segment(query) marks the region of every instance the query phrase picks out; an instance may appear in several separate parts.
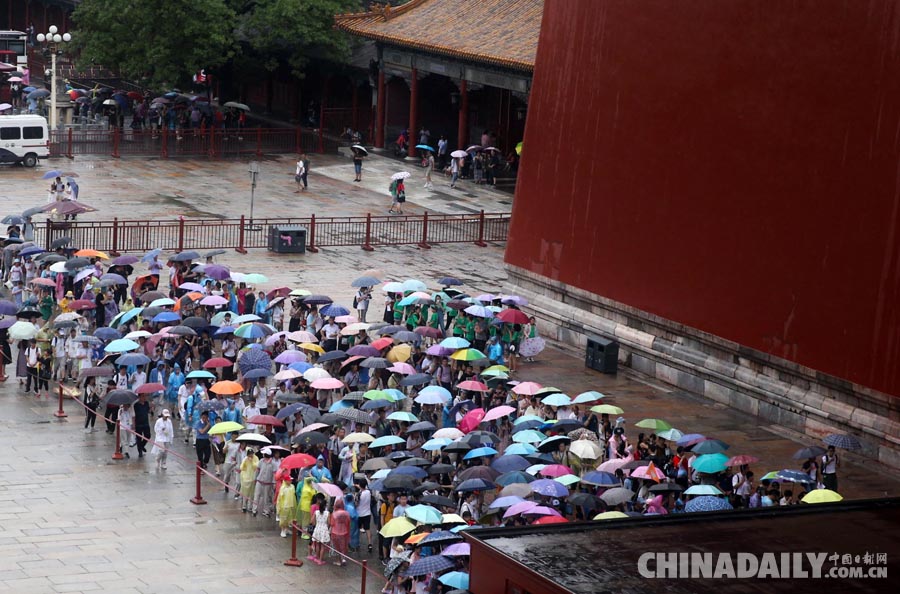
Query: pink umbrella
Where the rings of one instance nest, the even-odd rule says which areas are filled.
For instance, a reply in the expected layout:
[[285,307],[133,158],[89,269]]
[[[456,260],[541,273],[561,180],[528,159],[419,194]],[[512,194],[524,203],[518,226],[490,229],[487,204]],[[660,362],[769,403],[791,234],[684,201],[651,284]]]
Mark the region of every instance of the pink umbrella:
[[265,341],[265,346],[271,346],[275,344],[282,336],[286,337],[289,333],[285,331],[281,331],[273,334],[267,337]]
[[342,316],[335,317],[335,322],[338,323],[350,324],[355,323],[359,321],[357,317],[352,315],[346,315]]
[[333,484],[329,483],[316,483],[315,486],[316,490],[330,497],[341,498],[343,497],[343,491],[337,486]]
[[345,386],[343,382],[336,378],[327,377],[318,379],[311,383],[311,387],[315,389],[334,390],[343,389]]
[[597,470],[606,472],[615,473],[615,471],[619,469],[626,464],[632,460],[629,458],[620,458],[618,459],[610,460],[601,464],[597,468]]
[[542,388],[541,384],[534,382],[526,381],[518,384],[511,390],[518,395],[533,395]]
[[446,357],[454,353],[456,349],[452,349],[440,346],[438,343],[429,347],[426,351],[427,354],[434,356]]
[[483,383],[477,381],[471,380],[461,382],[457,385],[457,389],[471,391],[486,392],[490,389]]
[[658,483],[666,478],[664,473],[657,468],[651,461],[647,466],[642,466],[633,470],[630,476],[633,478],[638,478],[652,480]]
[[30,282],[35,285],[50,287],[56,287],[56,282],[50,278],[38,277],[37,278],[33,278]]
[[287,338],[292,341],[302,343],[317,343],[318,339],[315,335],[307,331],[296,331],[288,334]]
[[562,516],[557,510],[546,506],[533,506],[521,513],[524,515],[530,515],[553,516]]
[[515,504],[509,507],[502,517],[505,519],[517,515],[519,515],[535,507],[538,507],[538,504],[532,501],[524,501]]
[[404,362],[396,362],[387,370],[405,375],[409,375],[417,372],[416,371],[415,368],[409,364]]
[[501,405],[491,409],[487,412],[481,422],[487,422],[495,420],[509,415],[517,411],[514,407],[505,405]]
[[569,474],[574,474],[570,468],[564,465],[558,464],[552,464],[546,466],[539,471],[539,474],[546,477],[555,478]]
[[214,306],[225,305],[229,301],[218,295],[211,295],[203,298],[198,303],[205,306]]
[[730,467],[746,465],[752,464],[758,462],[759,460],[757,457],[749,455],[738,455],[729,459],[726,465]]
[[468,433],[476,429],[483,419],[486,413],[482,408],[477,408],[468,412],[462,419],[458,425],[458,428],[464,433]]

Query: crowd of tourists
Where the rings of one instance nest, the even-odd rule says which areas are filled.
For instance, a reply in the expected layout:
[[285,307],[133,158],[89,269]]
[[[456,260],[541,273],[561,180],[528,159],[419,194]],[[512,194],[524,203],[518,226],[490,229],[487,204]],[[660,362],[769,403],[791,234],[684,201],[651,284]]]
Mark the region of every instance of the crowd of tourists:
[[[439,592],[466,588],[469,549],[458,532],[484,526],[545,524],[646,515],[793,504],[835,494],[840,460],[834,446],[803,448],[796,457],[804,467],[756,476],[750,468],[758,459],[748,455],[726,455],[729,444],[703,435],[682,433],[661,419],[646,419],[629,426],[612,399],[594,390],[570,397],[562,389],[526,380],[528,366],[545,348],[526,300],[514,295],[470,295],[458,279],[389,281],[382,270],[365,271],[355,282],[351,308],[297,287],[260,288],[270,284],[263,274],[241,274],[215,262],[216,252],[117,256],[60,243],[49,251],[17,238],[4,246],[3,277],[10,298],[0,301],[0,345],[3,355],[0,379],[14,373],[24,395],[50,398],[58,381],[85,406],[85,433],[93,433],[101,414],[111,440],[118,431],[126,456],[154,457],[156,473],[165,473],[170,453],[190,445],[199,465],[221,481],[220,490],[245,512],[267,520],[286,538],[297,525],[308,545],[308,562],[344,564],[349,557],[377,554],[384,564],[385,592]],[[855,446],[838,438],[838,449]],[[381,316],[369,312],[377,301]]]

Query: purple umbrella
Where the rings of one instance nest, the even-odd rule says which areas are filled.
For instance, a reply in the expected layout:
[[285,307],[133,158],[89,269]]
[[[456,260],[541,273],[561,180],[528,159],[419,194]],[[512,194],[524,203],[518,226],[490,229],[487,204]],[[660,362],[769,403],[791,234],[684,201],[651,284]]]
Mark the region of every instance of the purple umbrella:
[[555,497],[566,497],[569,493],[568,488],[559,482],[551,479],[540,479],[529,484],[533,491],[541,495]]
[[305,354],[300,351],[292,350],[285,350],[275,358],[275,362],[281,364],[289,364],[297,362],[306,362],[307,358]]
[[0,329],[9,329],[12,325],[16,323],[17,319],[11,315],[7,317],[3,317],[0,321]]
[[128,255],[125,255],[114,258],[111,262],[114,265],[130,265],[138,262],[139,258],[135,256]]
[[358,345],[348,349],[347,354],[350,356],[377,357],[381,352],[376,349],[368,345]]
[[533,508],[538,506],[538,504],[532,501],[523,501],[513,505],[504,513],[503,518],[508,518],[517,515],[521,514]]
[[449,348],[443,347],[438,344],[430,346],[426,351],[426,353],[433,356],[447,357],[455,352],[455,350]]
[[242,374],[245,374],[254,369],[261,369],[270,370],[272,365],[272,361],[269,355],[262,349],[249,349],[243,353],[238,362]]
[[523,512],[523,515],[559,516],[562,516],[558,511],[552,508],[545,506],[534,506]]
[[0,299],[0,315],[15,315],[18,310],[18,308],[15,304],[10,301],[4,299]]
[[222,281],[230,278],[230,272],[228,268],[218,265],[208,265],[203,269],[203,273],[210,278]]
[[454,543],[443,550],[441,554],[444,556],[452,557],[457,556],[470,556],[470,543]]

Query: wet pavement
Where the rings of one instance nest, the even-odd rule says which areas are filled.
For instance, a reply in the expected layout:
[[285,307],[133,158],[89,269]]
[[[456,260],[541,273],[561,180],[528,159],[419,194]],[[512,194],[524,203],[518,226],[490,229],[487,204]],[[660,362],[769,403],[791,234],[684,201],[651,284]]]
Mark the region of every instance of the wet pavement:
[[[282,566],[289,553],[289,540],[280,539],[273,522],[248,516],[208,480],[204,482],[205,506],[190,504],[194,489],[194,467],[170,458],[168,470],[157,475],[152,459],[112,461],[113,439],[102,431],[86,435],[81,429],[83,415],[75,403],[67,403],[68,419],[54,419],[55,402],[23,396],[13,379],[0,386],[0,502],[0,591],[23,592],[289,592],[328,594],[360,591],[358,568]],[[248,213],[249,185],[246,163],[174,160],[78,159],[50,161],[37,170],[0,168],[0,203],[6,212],[20,211],[44,200],[48,183],[39,179],[43,171],[56,166],[79,173],[83,201],[101,209],[92,218],[174,216],[234,216]],[[516,377],[556,386],[573,395],[589,389],[599,390],[625,411],[629,436],[635,440],[638,430],[631,425],[644,417],[663,418],[682,431],[709,434],[732,444],[729,454],[752,454],[761,459],[753,468],[759,476],[771,470],[795,467],[790,455],[805,442],[792,441],[781,430],[715,403],[655,383],[629,370],[606,376],[584,367],[582,353],[552,346],[533,363],[523,363]],[[439,275],[458,276],[473,293],[504,291],[503,244],[480,247],[450,244],[425,251],[409,245],[366,252],[358,248],[323,249],[319,254],[282,255],[254,249],[244,256],[231,252],[217,259],[237,271],[265,273],[271,280],[264,288],[286,285],[329,295],[347,307],[354,293],[348,284],[365,269],[379,268],[391,279],[420,278],[432,285]],[[374,157],[367,161],[362,184],[354,184],[350,160],[314,155],[309,192],[293,194],[293,159],[279,158],[261,161],[262,177],[255,206],[256,216],[272,217],[314,212],[318,216],[340,216],[388,209],[387,180],[398,163]],[[464,191],[441,187],[433,194],[421,188],[421,171],[412,166],[408,205],[412,211],[457,212],[461,209],[509,210],[510,195],[464,184]],[[848,498],[900,495],[900,483],[880,466],[845,456],[840,475],[840,491]],[[383,302],[379,294],[371,305],[369,320],[379,319]],[[383,584],[371,579],[367,592],[377,592]],[[193,457],[185,444],[176,440],[176,448]]]

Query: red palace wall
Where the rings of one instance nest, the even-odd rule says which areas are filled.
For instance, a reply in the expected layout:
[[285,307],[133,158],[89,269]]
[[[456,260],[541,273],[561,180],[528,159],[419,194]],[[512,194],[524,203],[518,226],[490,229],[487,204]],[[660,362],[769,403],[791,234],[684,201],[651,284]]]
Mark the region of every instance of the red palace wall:
[[791,2],[761,2],[757,0],[558,0],[546,2],[506,262],[642,310],[877,390],[900,396],[900,302],[900,3],[886,0],[798,0]]

